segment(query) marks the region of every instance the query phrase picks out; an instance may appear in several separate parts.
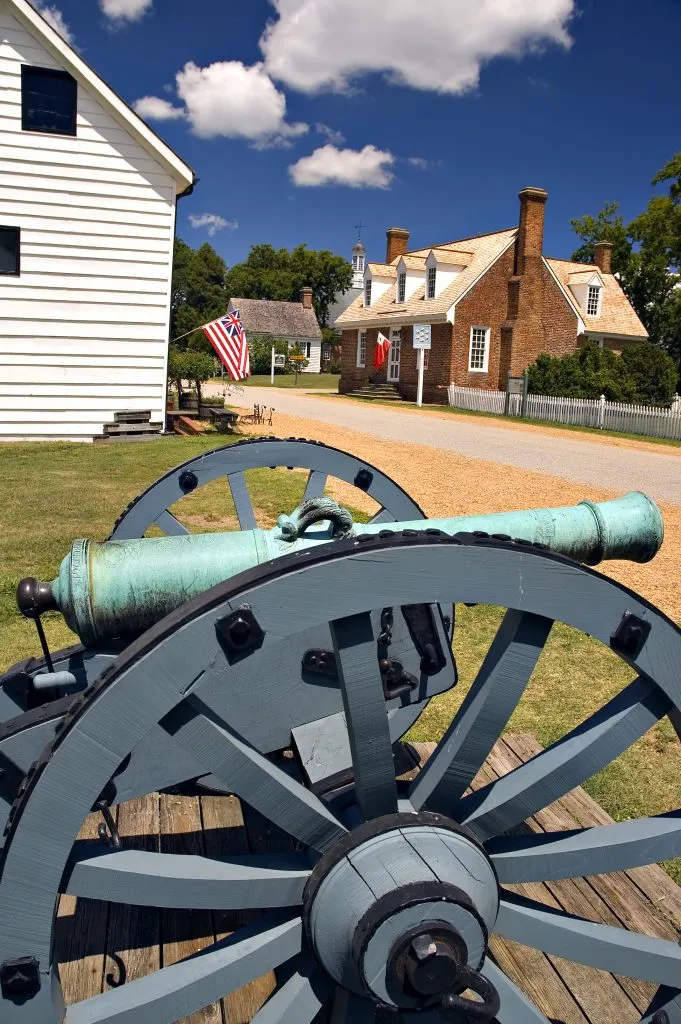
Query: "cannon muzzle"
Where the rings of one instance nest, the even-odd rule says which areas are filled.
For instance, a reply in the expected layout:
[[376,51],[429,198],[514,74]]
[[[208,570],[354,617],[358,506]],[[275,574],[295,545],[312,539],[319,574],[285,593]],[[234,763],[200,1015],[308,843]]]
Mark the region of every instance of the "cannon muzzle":
[[575,506],[388,524],[353,525],[349,513],[327,498],[312,499],[290,516],[282,516],[274,529],[99,543],[77,539],[62,563],[58,577],[50,584],[20,583],[18,598],[22,613],[34,616],[38,605],[60,610],[69,625],[87,645],[118,637],[136,635],[190,599],[233,576],[272,559],[344,536],[376,534],[388,527],[397,531],[435,529],[451,535],[477,530],[546,545],[555,552],[591,565],[610,558],[646,562],[653,558],[663,542],[663,521],[657,505],[641,492],[634,492],[605,503],[583,502]]

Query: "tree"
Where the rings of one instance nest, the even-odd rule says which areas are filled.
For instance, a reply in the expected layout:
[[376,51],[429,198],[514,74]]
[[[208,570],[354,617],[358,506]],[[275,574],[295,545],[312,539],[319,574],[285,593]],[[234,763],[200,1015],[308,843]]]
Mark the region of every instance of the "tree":
[[[248,340],[251,374],[264,375],[269,375],[271,371],[271,352],[273,345],[276,353],[285,355],[288,363],[289,351],[288,343],[283,339],[266,336],[251,336]],[[275,373],[279,374],[289,372],[286,368],[282,369],[275,369]]]
[[309,361],[306,357],[300,344],[296,343],[290,351],[289,355],[289,359],[293,366],[293,370],[295,374],[295,385],[297,385],[298,373],[305,369],[309,365]]
[[211,347],[201,332],[186,338],[181,336],[224,314],[228,306],[228,296],[225,287],[227,268],[224,261],[209,244],[205,243],[195,250],[180,239],[175,240],[171,300],[171,339],[181,338],[178,344],[181,349],[194,348],[207,352]]
[[632,244],[622,217],[618,212],[619,203],[609,201],[595,217],[587,215],[570,221],[571,228],[582,240],[582,245],[572,254],[572,259],[579,262],[593,263],[595,256],[594,244],[598,241],[605,240],[613,243],[612,262],[613,273],[622,274],[627,272],[632,254]]
[[168,371],[168,378],[177,391],[178,399],[182,391],[182,381],[186,380],[194,387],[200,406],[202,399],[202,384],[213,376],[215,369],[215,360],[209,355],[197,350],[182,350],[175,346],[171,346],[169,350]]
[[301,288],[311,286],[313,293],[313,303],[320,326],[327,326],[329,308],[339,294],[349,289],[352,281],[352,267],[345,259],[327,250],[311,250],[302,244],[291,250],[277,249],[268,244],[253,245],[246,261],[232,266],[227,275],[226,286],[229,297],[237,297],[286,301],[298,301]]

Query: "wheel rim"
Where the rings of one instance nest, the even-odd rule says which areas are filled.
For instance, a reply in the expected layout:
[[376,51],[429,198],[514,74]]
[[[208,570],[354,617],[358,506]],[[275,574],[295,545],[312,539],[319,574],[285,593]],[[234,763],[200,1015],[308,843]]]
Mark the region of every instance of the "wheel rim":
[[[591,873],[624,869],[676,855],[681,847],[680,813],[547,837],[496,835],[582,782],[681,703],[676,667],[679,663],[679,629],[659,612],[618,584],[564,559],[501,543],[461,543],[398,537],[341,544],[293,563],[288,560],[219,587],[171,616],[130,647],[81,704],[28,780],[7,835],[0,879],[0,961],[31,955],[40,963],[44,982],[40,992],[22,1005],[5,999],[3,1021],[59,1021],[59,999],[48,986],[54,900],[80,821],[128,751],[158,720],[179,744],[201,758],[207,769],[229,775],[235,793],[319,854],[328,851],[347,836],[352,815],[343,817],[240,740],[211,710],[211,686],[217,684],[215,623],[234,600],[248,603],[265,633],[264,646],[283,636],[282,612],[301,591],[301,572],[311,595],[325,592],[324,611],[331,619],[355,767],[357,814],[368,819],[399,810],[379,673],[367,678],[356,637],[366,631],[368,612],[353,612],[352,587],[368,605],[462,601],[501,604],[510,608],[473,688],[431,759],[406,792],[413,813],[448,802],[450,815],[474,831],[504,885],[524,880],[582,876],[586,857]],[[466,778],[506,726],[510,703],[498,700],[501,682],[520,699],[537,658],[516,659],[518,645],[541,651],[549,630],[548,618],[585,630],[608,645],[626,611],[651,624],[641,651],[627,660],[641,675],[603,709],[537,758],[484,789],[465,797]],[[67,1023],[147,1019],[172,1021],[290,959],[295,972],[267,1003],[257,1021],[310,1021],[335,987],[305,943],[299,912],[279,910],[188,964],[181,964],[67,1010]],[[504,890],[494,928],[498,934],[590,966],[662,984],[659,994],[642,1021],[681,1019],[681,951],[675,943],[569,917]],[[312,862],[302,857],[273,865],[222,866],[223,876],[183,878],[194,900],[209,900],[210,905],[292,906],[300,904]],[[501,994],[501,1023],[547,1020],[488,957],[482,972]],[[146,865],[139,857],[120,883],[132,902],[158,901],[167,888],[160,860]],[[104,895],[99,862],[73,867],[69,892]],[[345,997],[345,1021],[374,1020],[372,1004],[357,992]],[[311,625],[321,608],[311,597],[296,606],[296,626]],[[471,728],[485,710],[483,733]],[[151,877],[160,878],[154,894],[148,894]],[[41,862],[39,878],[29,867]]]

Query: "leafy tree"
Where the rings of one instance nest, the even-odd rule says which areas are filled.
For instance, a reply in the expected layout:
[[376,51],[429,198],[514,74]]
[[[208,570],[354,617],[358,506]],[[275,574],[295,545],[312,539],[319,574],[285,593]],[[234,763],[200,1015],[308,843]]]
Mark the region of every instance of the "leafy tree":
[[301,288],[308,286],[312,287],[314,308],[320,325],[327,326],[329,308],[339,294],[350,288],[352,279],[352,267],[346,260],[328,250],[310,250],[304,245],[299,245],[291,251],[283,248],[277,249],[267,243],[252,246],[247,260],[232,267],[227,274],[226,286],[229,297],[237,297],[286,301],[298,301]]
[[224,261],[209,244],[205,243],[195,250],[180,239],[175,239],[173,273],[171,292],[171,339],[181,338],[178,344],[181,349],[194,348],[208,353],[210,346],[204,335],[200,332],[187,338],[181,336],[224,314],[228,306],[228,295],[225,288],[227,269]]
[[674,395],[677,371],[674,360],[657,345],[650,343],[626,347],[620,357],[607,348],[600,349],[594,342],[589,341],[574,353],[561,357],[553,357],[542,353],[528,371],[529,388],[532,393],[566,397],[595,399],[604,394],[607,400],[643,404],[668,403]]
[[[273,345],[276,353],[285,355],[288,363],[289,357],[289,347],[287,342],[283,339],[266,336],[253,336],[248,338],[251,374],[269,375],[271,371],[271,350]],[[291,369],[283,368],[275,368],[275,374],[289,373]]]
[[612,262],[613,273],[627,273],[632,255],[632,244],[622,217],[618,212],[619,203],[609,202],[595,217],[587,215],[570,221],[571,227],[582,241],[582,245],[573,253],[572,259],[579,262],[593,263],[595,256],[594,244],[598,241],[605,240],[613,243]]
[[295,383],[297,386],[298,373],[305,369],[309,364],[309,361],[306,357],[300,344],[296,343],[289,352],[289,360],[292,365],[293,371],[295,375]]
[[215,371],[215,360],[209,355],[197,350],[182,350],[172,345],[169,350],[168,373],[168,378],[177,391],[178,399],[182,391],[182,383],[185,379],[194,387],[200,405],[202,399],[202,384],[213,376]]

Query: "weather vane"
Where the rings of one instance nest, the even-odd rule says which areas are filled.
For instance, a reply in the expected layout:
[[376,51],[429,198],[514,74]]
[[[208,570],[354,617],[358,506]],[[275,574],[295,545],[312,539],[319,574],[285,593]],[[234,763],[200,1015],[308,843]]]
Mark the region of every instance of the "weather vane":
[[354,226],[358,232],[358,240],[361,240],[361,232],[363,227],[365,226],[361,220],[360,220],[358,224]]

